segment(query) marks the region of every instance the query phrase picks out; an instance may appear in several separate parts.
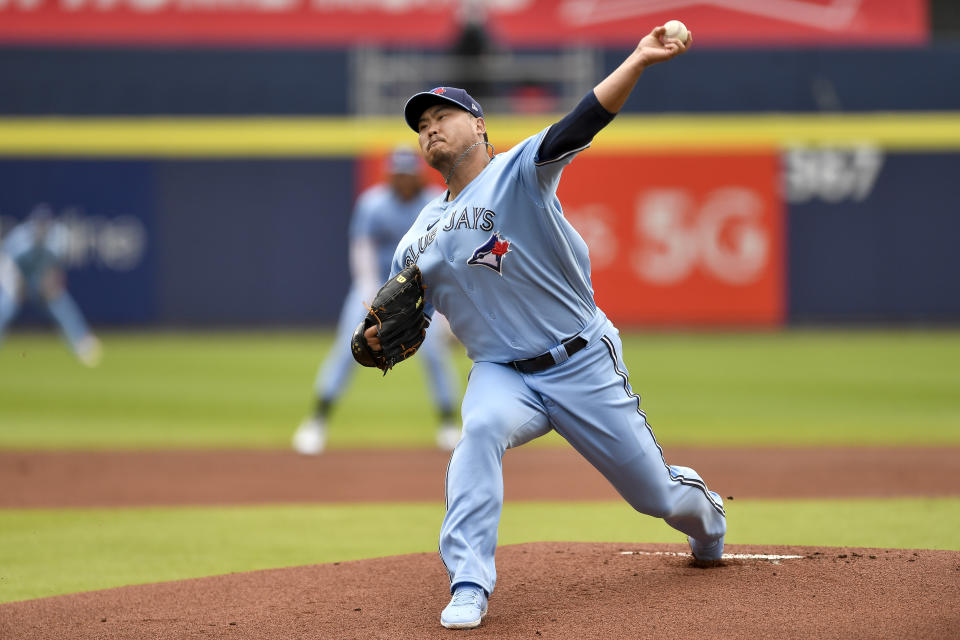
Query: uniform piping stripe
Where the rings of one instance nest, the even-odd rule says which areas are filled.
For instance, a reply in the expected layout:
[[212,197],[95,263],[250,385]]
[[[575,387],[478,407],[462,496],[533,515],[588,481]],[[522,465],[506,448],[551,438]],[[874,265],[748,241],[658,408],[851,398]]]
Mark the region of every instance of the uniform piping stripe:
[[604,335],[600,340],[605,344],[612,359],[615,372],[622,379],[625,392],[628,396],[636,400],[638,413],[643,419],[648,432],[658,449],[661,459],[671,479],[684,485],[699,488],[705,495],[710,503],[720,514],[725,516],[725,511],[722,505],[718,504],[710,493],[705,483],[700,478],[688,478],[676,472],[666,463],[661,446],[657,440],[648,420],[645,414],[640,407],[641,397],[631,391],[627,374],[619,368],[615,347],[610,339]]
[[[445,512],[449,510],[448,489],[449,470],[453,454],[452,452],[450,458],[448,461],[445,472],[444,488]],[[438,541],[438,554],[447,574],[452,586],[453,576],[448,567],[442,553],[439,540]]]
[[453,454],[451,453],[450,459],[449,459],[445,469],[444,491],[445,505],[445,510],[449,510],[448,486],[449,478],[449,472]]
[[543,166],[557,162],[558,162],[571,155],[576,154],[590,147],[592,143],[588,142],[588,143],[576,149],[568,151],[562,154],[558,157],[553,159],[538,162],[534,162],[535,166]]

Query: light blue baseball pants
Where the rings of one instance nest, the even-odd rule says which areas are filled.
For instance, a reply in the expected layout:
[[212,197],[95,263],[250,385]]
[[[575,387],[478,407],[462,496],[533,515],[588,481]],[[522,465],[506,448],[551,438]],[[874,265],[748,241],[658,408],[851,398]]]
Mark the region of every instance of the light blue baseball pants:
[[535,374],[522,374],[509,365],[479,362],[472,369],[462,407],[463,435],[449,462],[446,481],[447,512],[441,528],[440,553],[453,585],[471,581],[492,594],[496,581],[494,554],[503,499],[502,457],[506,449],[518,446],[554,429],[604,475],[630,505],[639,512],[664,519],[669,525],[705,544],[717,540],[727,532],[724,509],[710,495],[701,477],[685,467],[682,475],[670,471],[629,383],[618,332],[608,320],[605,324],[588,345],[565,362]]
[[[82,313],[71,295],[65,290],[52,299],[47,299],[38,291],[39,284],[29,282],[27,296],[41,300],[50,314],[58,324],[62,332],[74,351],[78,351],[80,345],[84,339],[91,335],[89,327],[86,322]],[[14,318],[21,305],[13,293],[0,288],[0,342],[2,342],[7,328]]]

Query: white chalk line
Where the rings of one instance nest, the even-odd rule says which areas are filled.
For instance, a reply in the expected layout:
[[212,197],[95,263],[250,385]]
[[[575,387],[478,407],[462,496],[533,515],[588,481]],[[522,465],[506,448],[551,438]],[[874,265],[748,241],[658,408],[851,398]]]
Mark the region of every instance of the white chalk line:
[[[764,560],[779,565],[781,560],[796,559],[802,559],[806,557],[802,555],[757,554],[741,553],[733,553],[731,554],[723,554],[721,559],[725,560],[730,559]],[[684,557],[688,557],[692,554],[681,552],[670,552],[664,551],[658,552],[636,551],[621,551],[619,555],[635,555]]]

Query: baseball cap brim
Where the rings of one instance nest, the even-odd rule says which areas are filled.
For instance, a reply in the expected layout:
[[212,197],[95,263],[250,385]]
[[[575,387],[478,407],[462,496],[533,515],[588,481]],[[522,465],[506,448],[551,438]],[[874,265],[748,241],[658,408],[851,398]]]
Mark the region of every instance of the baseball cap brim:
[[396,151],[388,158],[387,165],[387,173],[397,175],[419,175],[421,172],[421,160],[418,154],[413,151]]
[[404,108],[404,117],[409,127],[415,132],[419,131],[418,125],[420,117],[426,109],[437,104],[449,104],[465,111],[470,112],[464,105],[457,101],[440,94],[429,92],[422,92],[414,95],[408,100]]

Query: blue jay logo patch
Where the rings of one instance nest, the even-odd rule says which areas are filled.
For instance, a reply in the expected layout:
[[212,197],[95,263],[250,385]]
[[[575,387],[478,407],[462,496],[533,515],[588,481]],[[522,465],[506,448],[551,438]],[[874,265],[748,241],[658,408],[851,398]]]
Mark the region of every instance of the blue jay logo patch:
[[492,269],[502,276],[502,262],[504,257],[510,250],[510,241],[502,238],[499,232],[494,232],[486,242],[479,247],[475,249],[471,257],[467,262],[468,265],[477,265],[486,267]]

